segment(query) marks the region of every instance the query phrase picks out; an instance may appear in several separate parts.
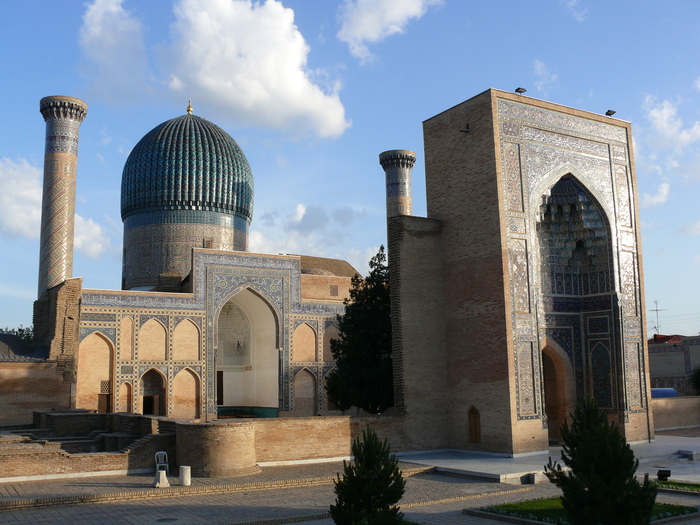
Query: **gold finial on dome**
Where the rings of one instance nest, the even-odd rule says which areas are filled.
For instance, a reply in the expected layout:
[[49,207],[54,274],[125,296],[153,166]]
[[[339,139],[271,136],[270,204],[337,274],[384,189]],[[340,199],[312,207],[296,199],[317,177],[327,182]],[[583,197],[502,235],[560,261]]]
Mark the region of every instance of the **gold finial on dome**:
[[192,105],[191,103],[191,99],[190,97],[188,104],[187,110],[187,114],[191,115],[193,111]]

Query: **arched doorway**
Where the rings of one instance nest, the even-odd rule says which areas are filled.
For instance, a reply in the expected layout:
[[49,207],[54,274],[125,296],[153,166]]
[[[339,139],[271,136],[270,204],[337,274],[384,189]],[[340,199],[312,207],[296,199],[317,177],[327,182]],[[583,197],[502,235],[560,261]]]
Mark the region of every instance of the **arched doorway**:
[[156,369],[150,369],[141,377],[140,386],[141,402],[142,414],[147,415],[167,415],[166,404],[166,398],[164,384],[164,377]]
[[279,410],[279,371],[278,322],[274,311],[268,303],[250,289],[243,289],[226,302],[219,313],[217,327],[216,377],[217,403],[220,413],[229,414],[245,413],[256,414],[266,412],[257,410],[261,408]]
[[568,358],[552,346],[551,343],[542,350],[543,382],[546,414],[548,423],[548,435],[550,443],[558,443],[560,439],[560,430],[572,408],[573,398],[573,379],[570,366],[567,362]]

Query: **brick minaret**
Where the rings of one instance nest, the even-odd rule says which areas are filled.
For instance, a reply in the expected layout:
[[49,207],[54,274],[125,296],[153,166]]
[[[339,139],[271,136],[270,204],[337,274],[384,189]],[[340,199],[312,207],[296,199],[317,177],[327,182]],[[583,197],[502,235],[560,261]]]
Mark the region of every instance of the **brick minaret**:
[[41,298],[45,291],[70,278],[72,273],[77,160],[79,128],[87,113],[87,105],[79,99],[65,96],[43,97],[40,102],[40,111],[46,122],[46,131],[42,209],[40,257],[38,288],[38,297]]
[[406,150],[391,150],[383,152],[379,156],[379,161],[385,172],[386,176],[386,195],[387,219],[399,215],[412,215],[411,178],[411,172],[416,160],[416,156],[414,152]]

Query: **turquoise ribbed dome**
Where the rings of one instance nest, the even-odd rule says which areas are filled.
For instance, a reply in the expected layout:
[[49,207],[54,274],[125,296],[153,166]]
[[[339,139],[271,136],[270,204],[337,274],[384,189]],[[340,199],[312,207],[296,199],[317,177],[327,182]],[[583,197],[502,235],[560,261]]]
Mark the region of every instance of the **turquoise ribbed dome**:
[[234,139],[222,129],[209,121],[191,114],[187,114],[167,121],[154,128],[141,139],[129,155],[123,171],[121,195],[121,210],[122,220],[144,212],[155,212],[175,210],[198,210],[222,213],[243,219],[249,224],[252,218],[253,192],[253,178],[247,159]]

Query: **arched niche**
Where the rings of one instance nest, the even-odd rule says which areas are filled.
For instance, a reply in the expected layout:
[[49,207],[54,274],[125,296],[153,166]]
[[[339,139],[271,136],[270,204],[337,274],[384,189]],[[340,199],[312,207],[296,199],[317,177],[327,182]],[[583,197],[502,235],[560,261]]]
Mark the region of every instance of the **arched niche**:
[[318,412],[318,403],[316,383],[316,379],[313,373],[305,368],[297,373],[294,379],[294,415],[299,416],[315,416]]
[[114,347],[111,341],[101,333],[95,332],[84,339],[80,344],[78,350],[78,369],[76,383],[76,408],[80,408],[105,412],[110,412],[113,408],[113,401]]
[[139,331],[138,344],[138,357],[140,361],[165,361],[167,353],[167,330],[159,320],[152,318],[142,325]]
[[200,380],[197,374],[188,368],[185,368],[178,373],[173,380],[173,397],[172,401],[173,407],[171,417],[185,419],[196,419],[200,417],[201,394]]
[[316,333],[308,323],[303,323],[297,327],[293,334],[292,353],[292,362],[316,362],[316,350],[317,344]]
[[337,325],[331,325],[325,329],[323,336],[323,362],[329,362],[334,360],[332,355],[331,348],[331,339],[339,339],[339,329]]
[[139,403],[142,415],[152,415],[163,416],[167,415],[166,392],[166,385],[167,381],[165,377],[159,370],[152,368],[145,372],[140,379]]
[[175,361],[196,361],[200,359],[200,334],[199,329],[196,324],[189,319],[184,319],[177,324],[173,333],[173,350],[172,359]]
[[473,404],[469,409],[467,414],[468,426],[468,442],[474,444],[481,444],[481,427],[480,414],[477,408]]
[[118,410],[119,412],[130,413],[132,412],[133,392],[133,388],[130,382],[123,382],[119,389],[119,397]]
[[[560,351],[554,352],[552,344],[540,345],[550,349],[543,353],[543,373],[558,378],[545,380],[545,392],[559,400],[553,404],[546,400],[545,408],[548,414],[550,439],[558,438],[558,429],[565,417],[560,406],[563,392],[568,392],[567,407],[575,402],[577,397],[590,396],[596,398],[601,406],[615,408],[613,396],[601,395],[604,390],[594,388],[595,383],[588,379],[598,373],[592,365],[592,348],[600,344],[612,352],[618,352],[616,339],[621,332],[615,272],[613,236],[608,215],[593,191],[572,174],[568,173],[560,178],[542,195],[536,218],[536,230],[539,264],[537,264],[541,311],[547,327],[547,338],[556,343]],[[602,359],[604,355],[599,352],[594,357]],[[607,368],[609,378],[612,373],[611,366]],[[568,385],[560,384],[563,376]],[[615,360],[608,354],[611,364]],[[568,365],[570,373],[564,374]]]
[[121,360],[134,360],[134,350],[133,346],[134,338],[134,323],[132,317],[126,316],[122,318],[120,325],[120,337],[119,341],[120,349],[120,356]]
[[218,344],[215,363],[217,387],[217,404],[221,406],[236,407],[254,407],[279,408],[279,388],[278,384],[279,362],[279,353],[277,333],[278,323],[275,313],[271,306],[257,294],[249,289],[243,289],[230,298],[222,307],[217,317],[215,326]]

